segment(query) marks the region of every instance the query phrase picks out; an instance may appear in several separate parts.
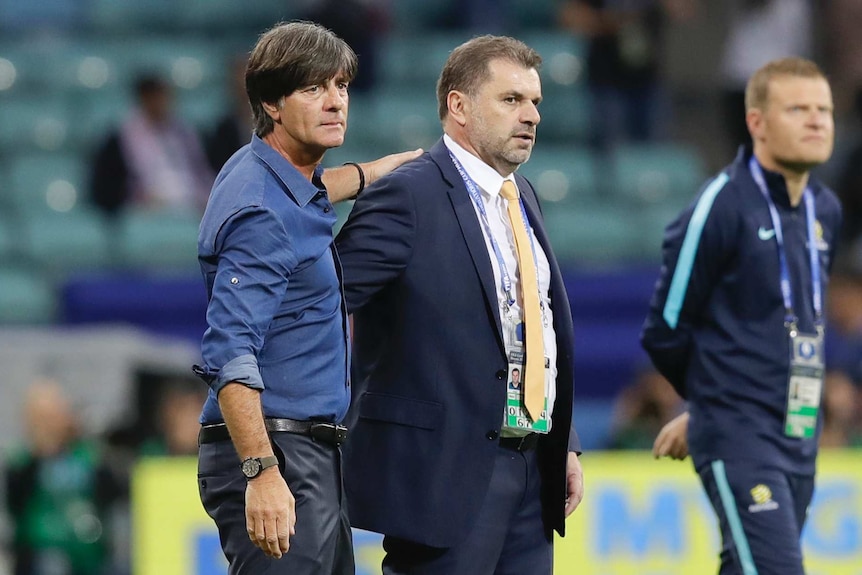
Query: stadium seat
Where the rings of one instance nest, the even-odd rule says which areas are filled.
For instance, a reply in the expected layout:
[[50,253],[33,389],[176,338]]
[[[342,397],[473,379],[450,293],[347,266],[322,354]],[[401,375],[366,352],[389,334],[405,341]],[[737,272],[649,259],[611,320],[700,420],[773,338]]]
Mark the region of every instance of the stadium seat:
[[559,0],[507,0],[506,5],[509,11],[509,21],[522,29],[535,29],[543,31],[554,29],[557,17],[557,9],[559,5]]
[[17,240],[15,231],[12,224],[0,215],[0,264],[11,261],[16,253],[16,246]]
[[85,172],[84,159],[78,155],[70,153],[37,153],[18,155],[10,161],[10,199],[14,208],[19,214],[47,212],[65,213],[80,207],[85,203]]
[[422,147],[426,149],[440,137],[441,131],[440,122],[437,112],[436,98],[433,90],[382,90],[375,94],[370,112],[375,131],[372,136],[376,143],[397,150],[404,150]]
[[[400,89],[406,88],[418,91],[427,91],[434,95],[436,82],[449,55],[454,48],[470,38],[469,32],[432,32],[405,34],[403,29],[397,28],[398,32],[383,39],[379,52],[379,65],[381,88]],[[426,2],[431,5],[436,3]]]
[[110,69],[110,63],[104,50],[100,48],[102,42],[94,39],[84,39],[70,35],[58,35],[49,39],[29,40],[13,44],[0,45],[0,57],[6,58],[16,68],[16,76],[21,88],[28,90],[38,90],[42,93],[53,92],[86,91],[111,87],[116,83],[117,73]]
[[12,191],[8,176],[8,163],[4,161],[2,155],[0,155],[0,220],[4,214],[11,217],[11,211],[13,208],[14,203],[12,199]]
[[182,2],[177,2],[173,0],[149,0],[145,1],[125,0],[89,0],[90,12],[89,19],[96,31],[108,34],[123,33],[127,35],[131,32],[143,34],[157,30],[176,28]]
[[584,85],[586,77],[586,57],[587,47],[584,39],[573,34],[548,30],[526,32],[518,37],[535,50],[542,56],[542,67],[541,72],[544,91],[552,89],[556,86],[565,86]]
[[694,196],[705,178],[705,170],[702,160],[693,149],[672,144],[644,144],[620,146],[614,152],[611,164],[612,168],[613,189],[620,199],[639,205],[660,204],[664,202],[672,202],[676,205]]
[[17,0],[0,0],[0,30],[26,30],[35,27],[49,27],[53,29],[72,29],[87,23],[86,3],[75,0],[40,0],[36,2],[21,2]]
[[301,15],[301,3],[281,0],[255,0],[251,2],[238,2],[234,0],[186,0],[176,3],[176,25],[183,29],[203,31],[234,31],[238,29],[245,29],[260,32],[278,22],[293,19]]
[[161,73],[180,90],[193,90],[200,87],[213,86],[225,86],[230,72],[229,59],[233,54],[227,52],[223,46],[206,39],[190,36],[165,34],[114,38],[103,43],[104,57],[108,60],[112,71],[116,71],[118,83],[130,91],[134,81],[141,73]]
[[68,148],[70,132],[73,124],[77,119],[73,119],[71,105],[63,93],[39,91],[41,92],[27,93],[5,99],[0,104],[0,155],[7,155],[24,151],[55,151]]
[[38,214],[24,219],[22,223],[22,244],[25,257],[51,278],[58,281],[75,274],[107,269],[111,264],[111,242],[108,229],[102,215],[86,209],[80,209],[62,213],[52,213]]
[[658,264],[661,258],[661,248],[666,226],[674,221],[688,202],[686,198],[674,198],[656,205],[645,206],[637,211],[637,216],[639,220],[638,228],[641,234],[643,251],[643,260]]
[[0,324],[40,324],[49,323],[54,320],[56,312],[56,303],[53,289],[50,283],[46,279],[27,269],[15,267],[0,267]]
[[550,237],[554,251],[561,265],[572,264],[600,267],[617,266],[626,262],[637,261],[640,254],[639,235],[632,217],[627,211],[605,206],[578,207],[574,206],[559,205],[552,209],[545,210],[544,217],[546,229]]
[[118,230],[117,263],[124,268],[141,269],[156,272],[198,272],[197,255],[197,242],[200,214],[168,212],[129,211],[121,217]]
[[543,99],[539,107],[541,121],[538,127],[538,137],[541,142],[574,143],[582,145],[588,142],[590,127],[590,103],[589,94],[580,86],[564,86],[551,84],[546,82],[543,88]]
[[393,29],[403,32],[416,33],[437,28],[444,24],[449,17],[455,4],[454,0],[438,0],[434,1],[422,0],[400,0],[391,3]]
[[555,209],[555,204],[563,204],[582,208],[596,203],[599,199],[598,177],[596,160],[592,151],[579,146],[551,145],[539,143],[533,152],[529,161],[519,168],[519,172],[530,180],[542,201],[545,211]]

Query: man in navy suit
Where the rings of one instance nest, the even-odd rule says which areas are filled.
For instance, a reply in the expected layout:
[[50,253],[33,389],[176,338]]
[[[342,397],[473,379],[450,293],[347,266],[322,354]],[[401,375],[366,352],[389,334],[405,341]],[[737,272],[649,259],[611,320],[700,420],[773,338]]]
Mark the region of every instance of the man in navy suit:
[[[336,242],[343,266],[345,297],[355,322],[352,430],[344,452],[346,492],[353,525],[384,534],[384,574],[551,574],[554,529],[563,535],[565,518],[578,506],[584,492],[578,440],[572,424],[573,342],[571,313],[558,266],[547,237],[536,195],[530,183],[514,171],[529,158],[535,141],[541,97],[540,56],[525,44],[508,37],[480,36],[453,50],[438,81],[437,95],[444,136],[429,151],[368,188],[358,199]],[[538,369],[545,410],[526,410],[522,393],[506,390],[514,368],[525,374],[524,298],[520,287],[526,283],[538,291],[541,310],[540,345],[526,350],[544,349],[544,362]],[[522,282],[515,233],[521,234],[536,263]],[[522,389],[530,386],[530,376],[522,377]],[[516,221],[508,203],[523,217]]]

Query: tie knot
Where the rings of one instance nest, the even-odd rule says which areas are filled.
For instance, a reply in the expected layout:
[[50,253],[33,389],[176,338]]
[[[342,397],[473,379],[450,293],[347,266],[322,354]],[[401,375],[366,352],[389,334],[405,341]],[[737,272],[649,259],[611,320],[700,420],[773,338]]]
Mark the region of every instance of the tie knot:
[[503,197],[508,200],[516,200],[518,197],[517,189],[514,183],[510,180],[505,180],[502,185],[500,192]]

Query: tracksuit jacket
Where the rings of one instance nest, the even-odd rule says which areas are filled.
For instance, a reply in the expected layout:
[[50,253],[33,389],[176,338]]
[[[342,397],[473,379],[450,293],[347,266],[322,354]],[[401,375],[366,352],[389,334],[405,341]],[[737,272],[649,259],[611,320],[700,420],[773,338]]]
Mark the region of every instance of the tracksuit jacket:
[[[705,185],[694,202],[667,227],[663,242],[663,264],[640,341],[661,373],[689,403],[689,449],[698,470],[713,460],[751,460],[793,473],[813,474],[818,439],[789,438],[784,433],[790,358],[790,346],[780,285],[779,255],[768,204],[750,173],[748,163],[753,151],[744,147],[730,165]],[[793,306],[801,333],[815,333],[815,319],[804,200],[792,208],[783,177],[763,169],[770,195],[780,216],[792,290]],[[817,242],[825,307],[826,288],[841,223],[841,206],[835,194],[812,177],[808,184],[814,196]]]

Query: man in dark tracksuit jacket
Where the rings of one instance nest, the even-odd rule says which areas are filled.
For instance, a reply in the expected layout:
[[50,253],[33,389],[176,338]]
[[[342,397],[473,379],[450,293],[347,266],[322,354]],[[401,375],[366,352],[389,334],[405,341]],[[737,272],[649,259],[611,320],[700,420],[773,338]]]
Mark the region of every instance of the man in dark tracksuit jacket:
[[[809,177],[809,169],[829,158],[833,143],[832,101],[828,83],[814,63],[795,58],[770,62],[750,80],[747,118],[755,148],[742,148],[734,162],[706,185],[694,203],[667,227],[663,248],[663,266],[641,338],[656,367],[689,403],[687,448],[718,517],[723,539],[720,574],[804,575],[799,538],[814,488],[815,460],[821,418],[817,417],[822,381],[822,337],[825,290],[841,222],[841,207],[834,193]],[[807,392],[813,412],[794,408],[797,394]]]

